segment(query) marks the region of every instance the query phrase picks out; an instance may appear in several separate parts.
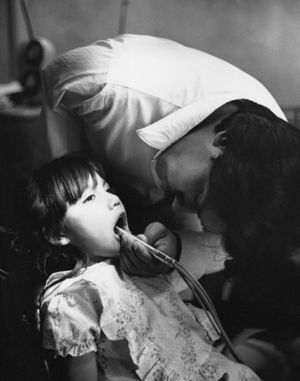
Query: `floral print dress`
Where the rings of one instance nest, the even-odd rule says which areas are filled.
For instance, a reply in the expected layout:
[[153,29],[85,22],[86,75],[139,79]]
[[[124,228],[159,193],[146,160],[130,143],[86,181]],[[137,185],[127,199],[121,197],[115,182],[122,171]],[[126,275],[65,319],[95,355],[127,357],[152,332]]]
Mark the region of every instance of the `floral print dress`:
[[[99,372],[98,376],[110,381],[136,380],[159,381],[219,381],[226,372],[229,376],[228,380],[237,381],[255,381],[260,380],[251,370],[240,364],[234,363],[213,349],[213,343],[218,337],[203,310],[184,304],[172,287],[166,275],[153,278],[143,278],[128,276],[108,261],[91,265],[78,276],[67,279],[49,288],[44,295],[42,303],[43,341],[44,348],[53,351],[56,356],[78,356],[91,352],[96,352]],[[59,272],[50,276],[46,283],[50,284],[67,273]]]

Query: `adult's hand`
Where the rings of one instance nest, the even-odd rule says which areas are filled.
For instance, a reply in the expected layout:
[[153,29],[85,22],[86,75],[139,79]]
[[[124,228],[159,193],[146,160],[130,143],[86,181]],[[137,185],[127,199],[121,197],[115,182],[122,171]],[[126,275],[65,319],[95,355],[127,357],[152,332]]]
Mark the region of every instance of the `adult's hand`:
[[[170,272],[170,267],[153,257],[143,245],[137,241],[129,234],[123,234],[121,244],[121,269],[128,274],[148,277]],[[180,253],[180,245],[175,234],[173,233],[162,224],[158,222],[153,222],[145,229],[144,233],[136,236],[141,240],[158,249],[164,252],[172,258],[176,258]]]

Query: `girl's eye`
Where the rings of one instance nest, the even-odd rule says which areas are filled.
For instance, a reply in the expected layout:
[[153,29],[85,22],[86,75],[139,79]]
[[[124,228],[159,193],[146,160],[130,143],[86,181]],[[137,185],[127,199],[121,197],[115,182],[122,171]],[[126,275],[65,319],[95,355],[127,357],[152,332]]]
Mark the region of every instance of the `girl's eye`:
[[88,196],[84,199],[83,203],[84,201],[84,203],[94,200],[95,196],[96,195],[92,194]]

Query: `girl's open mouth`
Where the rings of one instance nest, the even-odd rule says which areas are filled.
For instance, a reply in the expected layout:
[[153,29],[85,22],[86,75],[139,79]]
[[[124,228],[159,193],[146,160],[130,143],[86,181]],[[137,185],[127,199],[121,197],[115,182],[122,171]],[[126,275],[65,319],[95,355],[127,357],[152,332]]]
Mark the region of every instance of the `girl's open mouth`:
[[126,213],[122,213],[118,219],[114,228],[114,231],[119,241],[120,237],[119,232],[118,233],[117,227],[127,231],[129,230],[128,227],[128,225]]

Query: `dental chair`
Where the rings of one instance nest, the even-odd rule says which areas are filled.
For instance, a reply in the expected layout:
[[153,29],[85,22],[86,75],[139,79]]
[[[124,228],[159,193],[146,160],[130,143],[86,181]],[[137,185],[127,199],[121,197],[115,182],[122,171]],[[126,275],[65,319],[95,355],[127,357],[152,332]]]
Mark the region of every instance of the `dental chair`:
[[12,243],[15,238],[13,234],[2,231],[0,234],[0,357],[1,381],[48,381],[49,377],[45,363],[42,349],[40,343],[40,336],[37,330],[35,314],[36,310],[35,300],[42,282],[41,278],[35,267],[29,257],[29,253],[19,252],[12,248]]

